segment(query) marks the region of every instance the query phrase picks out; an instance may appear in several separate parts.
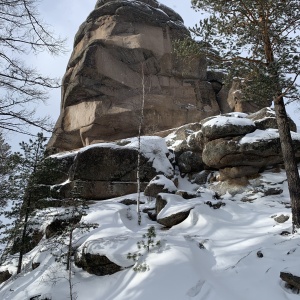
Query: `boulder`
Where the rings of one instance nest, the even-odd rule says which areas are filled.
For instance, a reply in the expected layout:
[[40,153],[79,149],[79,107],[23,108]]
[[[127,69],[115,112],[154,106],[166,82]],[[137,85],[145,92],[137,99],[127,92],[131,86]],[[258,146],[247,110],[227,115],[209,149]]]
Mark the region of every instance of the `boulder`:
[[[257,130],[250,134],[245,135],[244,137],[222,138],[206,142],[202,155],[203,162],[208,166],[219,169],[230,167],[250,166],[260,168],[264,168],[271,165],[282,163],[281,149],[278,131],[274,129],[264,130]],[[300,135],[294,133],[292,136],[295,149],[296,158],[300,156]]]
[[[133,242],[128,236],[128,234],[124,235],[110,236],[96,239],[89,239],[80,246],[77,249],[74,256],[76,265],[84,270],[89,273],[99,276],[111,275],[125,268],[129,267],[133,265],[132,261],[127,259],[127,254],[130,250]],[[128,249],[126,253],[126,249]]]
[[0,284],[4,282],[9,279],[12,275],[13,274],[10,274],[8,270],[4,270],[6,271],[0,271]]
[[202,138],[202,131],[200,130],[202,126],[200,123],[191,123],[185,125],[178,128],[175,128],[169,131],[166,137],[166,142],[169,148],[173,150],[175,157],[176,163],[182,153],[188,151],[201,152],[203,147]]
[[260,167],[252,166],[246,166],[240,165],[242,166],[230,167],[224,168],[219,170],[220,173],[219,180],[223,181],[225,180],[250,176],[258,173],[260,169]]
[[200,129],[199,131],[193,133],[187,138],[187,142],[188,148],[190,151],[202,153],[204,146],[204,140],[203,133]]
[[[246,118],[248,118],[253,121],[256,126],[257,129],[265,130],[269,128],[273,128],[276,129],[278,128],[276,118],[275,112],[272,108],[268,107],[264,107],[266,108],[263,108],[257,112],[251,114]],[[290,117],[288,117],[291,132],[292,131],[297,132],[297,127],[296,125]]]
[[229,106],[231,111],[242,112],[255,112],[259,110],[260,108],[270,106],[272,102],[273,101],[269,99],[271,98],[265,99],[259,99],[259,101],[247,101],[247,100],[243,98],[242,88],[243,88],[242,80],[241,79],[236,77],[233,81],[228,92],[227,102]]
[[65,218],[59,219],[55,219],[47,226],[45,231],[45,235],[47,239],[52,237],[56,235],[61,235],[66,228],[72,224],[73,225],[79,223],[81,219],[81,216],[74,216],[73,218],[63,219]]
[[278,216],[273,219],[278,223],[284,223],[289,220],[289,216],[288,215],[284,215],[282,214]]
[[295,288],[299,290],[300,290],[300,276],[293,275],[292,273],[288,272],[284,271],[286,272],[280,272],[280,278],[287,283],[290,287]]
[[253,121],[243,117],[239,117],[222,115],[223,116],[217,116],[211,119],[204,123],[203,122],[202,131],[203,135],[206,141],[209,141],[221,138],[226,138],[244,135],[252,132],[256,130],[256,127]]
[[233,196],[237,194],[248,193],[253,191],[253,188],[249,183],[248,179],[246,177],[242,177],[240,178],[228,179],[228,180],[217,182],[217,183],[210,186],[211,190],[215,192],[217,195],[222,196],[229,193]]
[[156,214],[157,214],[167,205],[167,201],[168,200],[164,199],[163,194],[159,194],[161,195],[157,195],[155,209],[156,207]]
[[195,198],[188,200],[179,195],[174,195],[162,193],[157,196],[156,203],[156,208],[157,222],[162,225],[169,228],[182,222],[188,217],[191,209],[194,208],[198,200]]
[[199,185],[203,185],[207,183],[210,176],[211,177],[213,173],[211,170],[204,170],[200,172],[192,175],[191,178],[191,182]]
[[107,258],[108,257],[104,255],[85,253],[83,253],[80,257],[80,258],[75,259],[75,264],[90,274],[93,274],[99,276],[111,275],[121,270],[122,268],[118,265]]
[[44,159],[42,163],[37,170],[37,184],[52,185],[58,184],[65,181],[69,178],[69,171],[73,163],[76,156],[76,152],[68,152],[66,153],[61,153],[54,155],[52,155]]
[[163,175],[157,175],[152,179],[146,187],[144,191],[144,195],[147,196],[152,197],[156,197],[160,193],[175,193],[177,189],[175,185],[171,180],[167,178]]
[[203,170],[203,164],[202,157],[201,153],[189,151],[185,151],[187,152],[183,152],[178,158],[178,166],[181,173],[185,173],[198,172],[202,170]]

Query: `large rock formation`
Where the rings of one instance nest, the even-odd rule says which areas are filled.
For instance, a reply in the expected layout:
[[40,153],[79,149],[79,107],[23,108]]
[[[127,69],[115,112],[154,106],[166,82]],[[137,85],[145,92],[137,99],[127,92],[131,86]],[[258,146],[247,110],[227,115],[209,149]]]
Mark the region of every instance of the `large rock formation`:
[[197,122],[203,118],[223,112],[231,111],[236,109],[236,103],[230,97],[230,104],[227,100],[228,90],[222,87],[222,75],[212,72],[207,72],[206,61],[204,57],[191,58],[183,60],[172,53],[172,41],[189,36],[189,31],[184,27],[182,18],[170,8],[160,4],[155,0],[99,0],[87,19],[80,27],[75,39],[73,52],[69,61],[62,85],[61,113],[48,147],[58,151],[75,149],[95,142],[110,141],[137,135],[140,116],[142,99],[144,91],[145,100],[143,134],[153,133],[193,122]]
[[[57,206],[62,205],[62,201],[70,197],[74,197],[74,189],[78,188],[77,193],[80,198],[91,200],[100,200],[122,196],[137,192],[138,138],[132,138],[123,140],[116,143],[102,143],[82,148],[78,151],[73,151],[64,153],[56,154],[45,159],[39,175],[37,190],[33,192],[37,201],[37,206]],[[141,137],[140,142],[140,170],[139,174],[142,191],[152,179],[160,174],[168,178],[172,178],[174,174],[174,170],[170,160],[172,156],[167,147],[163,138],[157,137]]]

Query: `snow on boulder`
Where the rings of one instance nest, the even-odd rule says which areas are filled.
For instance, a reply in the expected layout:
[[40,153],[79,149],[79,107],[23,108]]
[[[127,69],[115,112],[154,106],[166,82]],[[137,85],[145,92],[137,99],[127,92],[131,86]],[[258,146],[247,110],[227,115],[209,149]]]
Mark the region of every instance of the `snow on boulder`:
[[[48,185],[55,182],[50,182],[46,186],[46,192],[37,200],[51,196],[57,199],[63,199],[72,196],[72,191],[75,185],[80,186],[80,197],[85,199],[102,200],[122,196],[137,192],[137,170],[139,142],[137,138],[131,138],[112,143],[99,143],[84,147],[69,154],[57,155],[52,156],[53,159],[60,161],[64,158],[68,158],[68,162],[72,162],[64,172],[68,178],[61,178],[61,182],[53,186]],[[146,136],[140,138],[140,151],[141,155],[140,164],[140,171],[141,189],[144,190],[146,186],[152,178],[159,174],[169,178],[173,176],[174,169],[170,161],[173,159],[173,155],[168,149],[164,138],[153,136]],[[40,191],[42,186],[37,186]]]
[[[258,129],[265,130],[269,128],[277,129],[278,128],[276,118],[275,112],[272,108],[268,107],[266,107],[246,117],[253,121],[257,128]],[[291,131],[297,132],[297,128],[296,125],[290,117],[288,115],[288,119]]]
[[156,197],[159,193],[175,193],[177,189],[174,183],[174,182],[167,178],[163,175],[157,175],[151,180],[145,189],[144,194],[146,196],[152,197]]
[[[252,166],[262,168],[271,165],[282,163],[281,149],[278,131],[275,129],[261,130],[256,129],[253,133],[249,133],[242,137],[234,137],[229,140],[227,139],[223,139],[213,140],[206,143],[202,154],[203,162],[208,166],[215,168],[221,169],[229,167],[242,166]],[[300,134],[292,133],[292,137],[294,145],[295,153],[296,157],[300,157]]]
[[188,199],[190,200],[185,199],[179,195],[165,194],[167,193],[160,193],[157,197],[156,201],[156,205],[157,221],[160,224],[165,226],[169,228],[182,222],[189,216],[190,210],[200,203],[199,196],[198,198]]
[[209,120],[203,124],[202,129],[203,134],[206,140],[208,141],[226,137],[238,136],[253,132],[256,128],[256,127],[253,121],[244,117],[244,113],[243,115],[237,115],[239,116],[231,115],[225,115],[217,116]]
[[[79,179],[84,180],[115,181],[132,182],[136,181],[136,175],[138,151],[138,138],[133,138],[131,139],[127,139],[114,143],[100,143],[85,147],[80,150],[75,160],[71,176],[71,180]],[[157,137],[141,137],[141,156],[140,175],[141,181],[150,181],[156,174],[163,174],[168,177],[173,176],[173,168],[168,158],[169,154],[169,151],[163,138]]]
[[[122,253],[126,247],[126,243],[128,242],[128,236],[124,235],[125,236],[119,235],[121,236],[115,236],[90,240],[87,241],[78,248],[75,257],[75,264],[87,272],[99,276],[110,275],[116,273],[124,268],[129,267],[133,265],[132,261],[127,259],[127,252]],[[132,242],[129,244],[133,244]]]

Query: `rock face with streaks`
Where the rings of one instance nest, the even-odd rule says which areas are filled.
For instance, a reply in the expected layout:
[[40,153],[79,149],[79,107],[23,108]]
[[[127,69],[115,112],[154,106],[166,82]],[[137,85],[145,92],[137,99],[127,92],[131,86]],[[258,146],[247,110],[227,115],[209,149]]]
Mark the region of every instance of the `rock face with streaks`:
[[71,150],[97,142],[112,141],[137,135],[141,111],[142,99],[144,99],[144,117],[142,133],[147,134],[161,131],[180,126],[187,123],[196,122],[206,117],[235,110],[237,106],[234,100],[228,98],[228,90],[222,87],[222,75],[207,70],[206,58],[201,57],[182,60],[172,52],[172,42],[190,35],[181,17],[171,9],[154,0],[99,0],[94,9],[80,27],[75,37],[74,48],[63,79],[62,86],[61,112],[48,147],[56,152],[66,150]]

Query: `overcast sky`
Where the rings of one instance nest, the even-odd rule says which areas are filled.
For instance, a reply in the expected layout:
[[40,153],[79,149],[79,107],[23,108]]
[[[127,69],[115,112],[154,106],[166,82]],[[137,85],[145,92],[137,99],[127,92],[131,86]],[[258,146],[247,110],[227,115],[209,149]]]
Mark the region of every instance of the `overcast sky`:
[[[89,13],[93,10],[97,0],[41,0],[38,7],[41,17],[45,23],[49,24],[56,34],[67,39],[67,44],[68,52],[65,54],[58,57],[52,57],[46,53],[44,53],[33,59],[27,60],[36,66],[43,74],[55,77],[62,78],[64,74],[72,49],[73,41],[75,35],[81,23],[84,22]],[[190,0],[160,0],[160,2],[170,7],[180,14],[184,20],[184,22],[187,27],[191,27],[196,24],[201,14],[191,9]],[[50,92],[50,97],[46,106],[40,106],[38,110],[39,114],[46,115],[44,114],[50,115],[54,123],[55,123],[59,115],[60,105],[60,90],[54,90]],[[300,125],[299,111],[295,113],[295,106],[293,107],[289,106],[287,110],[299,127]],[[10,144],[18,144],[17,138],[15,137],[10,139]],[[27,139],[22,137],[21,139],[25,140]]]

